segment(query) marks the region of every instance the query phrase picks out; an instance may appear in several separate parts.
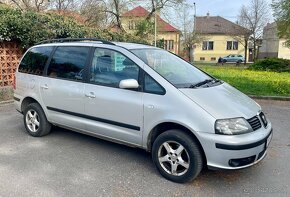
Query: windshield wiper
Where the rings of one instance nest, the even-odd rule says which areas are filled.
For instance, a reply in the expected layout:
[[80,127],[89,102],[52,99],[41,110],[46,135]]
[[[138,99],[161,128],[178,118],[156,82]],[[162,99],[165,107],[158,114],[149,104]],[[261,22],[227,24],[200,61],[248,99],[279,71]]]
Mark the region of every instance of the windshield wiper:
[[193,85],[190,85],[189,88],[194,88],[199,87],[203,85],[207,84],[211,82],[215,82],[213,83],[219,82],[219,80],[210,79],[206,79],[206,80],[200,82]]

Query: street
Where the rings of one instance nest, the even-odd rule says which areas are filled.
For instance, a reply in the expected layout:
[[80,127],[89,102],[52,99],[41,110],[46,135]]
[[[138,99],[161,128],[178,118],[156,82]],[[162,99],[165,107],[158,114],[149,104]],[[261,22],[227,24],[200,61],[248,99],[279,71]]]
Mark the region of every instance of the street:
[[99,196],[203,196],[207,197],[216,196],[230,197],[235,196],[290,196],[290,101],[276,101],[256,100],[262,107],[266,115],[273,125],[274,135],[265,159],[257,165],[246,169],[235,171],[219,171],[203,170],[196,180],[185,184],[179,184],[168,181],[159,174],[152,163],[150,154],[143,150],[120,145],[56,127],[54,127],[50,135],[40,138],[31,137],[25,131],[22,115],[15,110],[13,104],[4,104],[0,106],[0,196]]

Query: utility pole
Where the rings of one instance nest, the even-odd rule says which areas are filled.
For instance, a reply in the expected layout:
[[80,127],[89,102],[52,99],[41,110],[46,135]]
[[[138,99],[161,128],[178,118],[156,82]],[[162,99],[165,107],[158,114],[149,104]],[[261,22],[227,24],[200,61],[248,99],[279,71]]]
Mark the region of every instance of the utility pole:
[[194,33],[196,30],[196,3],[195,2],[193,3],[194,7]]
[[[195,36],[196,32],[196,3],[195,2],[193,3],[194,9],[194,23],[193,36]],[[195,51],[195,46],[190,46],[190,49],[193,51],[189,53],[193,55],[192,56],[190,59],[191,62],[194,62],[195,58],[194,59],[195,53],[194,55]]]
[[157,45],[157,9],[156,11],[157,4],[157,0],[155,0],[155,6],[154,21],[154,35],[155,33],[154,38],[154,44],[156,48]]

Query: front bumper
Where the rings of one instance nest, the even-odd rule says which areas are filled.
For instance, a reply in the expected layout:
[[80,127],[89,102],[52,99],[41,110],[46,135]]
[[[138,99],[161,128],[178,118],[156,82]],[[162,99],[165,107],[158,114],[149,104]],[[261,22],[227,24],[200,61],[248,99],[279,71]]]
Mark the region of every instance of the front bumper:
[[205,153],[208,167],[216,169],[239,169],[248,167],[253,165],[257,163],[263,159],[266,155],[268,146],[272,138],[273,133],[271,124],[270,122],[266,128],[262,128],[258,130],[251,133],[240,135],[234,135],[230,136],[226,135],[221,135],[205,133],[199,133],[199,139],[201,143]]

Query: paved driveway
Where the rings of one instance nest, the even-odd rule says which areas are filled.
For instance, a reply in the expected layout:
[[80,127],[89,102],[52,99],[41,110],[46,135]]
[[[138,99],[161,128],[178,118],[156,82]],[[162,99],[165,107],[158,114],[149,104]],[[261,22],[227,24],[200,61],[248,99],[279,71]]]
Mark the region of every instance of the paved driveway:
[[237,171],[213,171],[205,170],[195,181],[185,184],[177,184],[166,180],[160,176],[151,161],[150,155],[144,151],[116,144],[55,127],[51,134],[42,138],[33,138],[25,133],[21,115],[15,111],[12,104],[0,106],[0,196],[129,196],[204,196],[208,197],[215,196],[290,196],[290,102],[268,101],[259,101],[267,115],[272,121],[274,129],[274,136],[267,157],[260,163],[250,168]]

